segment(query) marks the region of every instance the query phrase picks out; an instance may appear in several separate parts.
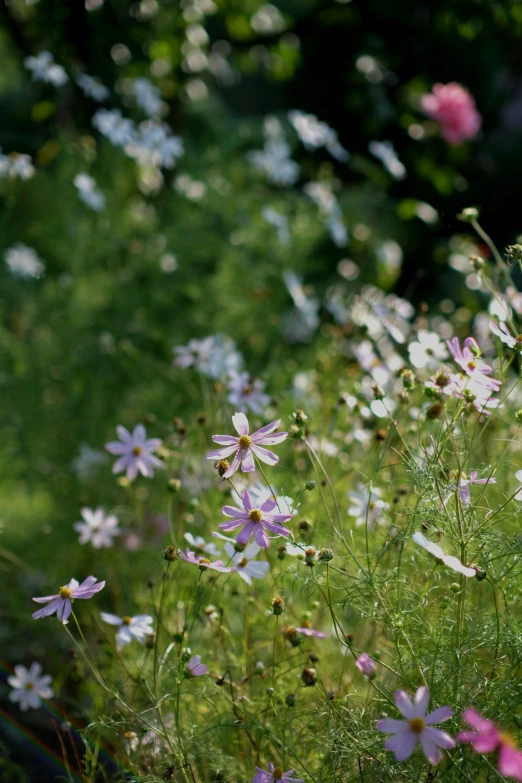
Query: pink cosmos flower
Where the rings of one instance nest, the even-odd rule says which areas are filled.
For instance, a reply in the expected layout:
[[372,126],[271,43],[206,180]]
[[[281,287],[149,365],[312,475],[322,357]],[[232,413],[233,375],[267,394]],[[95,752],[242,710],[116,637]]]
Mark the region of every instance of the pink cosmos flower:
[[374,679],[376,672],[376,665],[373,659],[366,653],[362,653],[356,660],[355,665],[364,675],[370,679]]
[[256,773],[253,779],[252,783],[304,783],[303,780],[293,777],[294,771],[293,769],[284,772],[280,767],[275,767],[271,761],[268,766],[268,772],[256,766]]
[[191,658],[186,667],[186,669],[189,675],[194,677],[203,675],[208,673],[208,667],[204,664],[201,663],[201,655],[196,655]]
[[473,730],[462,732],[457,736],[458,741],[464,743],[470,743],[475,752],[486,754],[498,749],[498,770],[502,775],[522,781],[522,752],[518,750],[511,737],[499,730],[494,723],[484,718],[475,709],[467,708],[463,714],[464,720]]
[[186,553],[180,550],[179,553],[184,560],[198,566],[202,570],[210,569],[211,570],[216,570],[222,572],[230,572],[236,570],[235,567],[225,567],[221,559],[212,563],[206,558],[201,555],[197,555],[187,547]]
[[489,325],[490,330],[505,344],[510,348],[522,352],[522,335],[513,336],[507,326],[504,322],[500,322],[498,327],[494,322],[490,322]]
[[383,719],[378,721],[376,726],[378,730],[393,735],[384,742],[385,749],[393,751],[398,762],[404,761],[411,756],[417,743],[420,742],[424,754],[431,764],[437,765],[442,756],[441,748],[455,748],[455,740],[444,731],[434,728],[432,724],[445,721],[452,717],[453,711],[450,706],[440,707],[426,715],[429,702],[429,689],[423,686],[418,689],[415,695],[413,705],[406,691],[399,690],[395,691],[395,702],[397,707],[406,720]]
[[303,635],[308,637],[321,638],[327,638],[328,634],[314,629],[306,625],[296,627],[296,631]]
[[249,423],[247,417],[242,412],[236,412],[232,418],[232,422],[239,436],[219,435],[212,435],[213,441],[225,447],[207,453],[206,458],[224,460],[234,454],[233,462],[223,475],[224,478],[229,478],[234,474],[240,465],[243,472],[253,472],[255,468],[254,456],[266,464],[275,465],[280,459],[272,452],[262,446],[277,445],[286,439],[288,433],[284,432],[272,434],[282,421],[279,419],[249,435]]
[[498,391],[501,385],[500,381],[494,378],[486,377],[491,373],[492,368],[484,363],[480,358],[480,348],[474,339],[469,337],[464,340],[462,349],[457,336],[446,342],[451,355],[464,372],[477,383],[481,384],[487,389],[494,392]]
[[47,606],[37,611],[32,615],[33,619],[39,619],[57,613],[57,619],[66,625],[72,610],[72,600],[77,599],[88,599],[105,587],[105,581],[100,582],[93,576],[89,576],[80,585],[77,580],[73,579],[65,586],[60,587],[58,594],[42,597],[34,597],[32,600],[38,603],[47,603]]
[[147,439],[145,427],[139,423],[131,434],[124,426],[118,425],[116,429],[120,440],[105,444],[106,450],[115,455],[120,455],[113,466],[112,473],[118,473],[126,470],[128,480],[133,481],[139,473],[151,479],[154,475],[153,468],[163,468],[163,463],[152,454],[161,446],[161,439]]
[[[496,483],[496,478],[491,477],[478,479],[478,471],[471,471],[469,477],[466,477],[464,473],[459,477],[458,486],[458,490],[461,501],[465,505],[471,505],[471,500],[470,490],[469,488],[471,484],[492,484]],[[453,484],[450,488],[455,489],[458,484]]]
[[249,492],[245,490],[242,496],[243,509],[227,505],[223,506],[222,512],[225,516],[232,517],[232,521],[219,524],[220,528],[226,531],[234,530],[239,527],[243,528],[236,537],[236,541],[241,544],[246,544],[252,536],[260,547],[267,548],[271,545],[267,530],[278,535],[286,536],[290,535],[290,531],[278,523],[283,523],[292,518],[292,514],[275,514],[271,513],[277,504],[274,498],[270,497],[256,508]]
[[439,123],[442,136],[448,143],[456,145],[466,140],[475,138],[480,130],[482,119],[476,108],[475,101],[469,92],[461,85],[455,82],[444,84],[438,83],[433,86],[431,93],[421,97],[421,108],[429,117]]

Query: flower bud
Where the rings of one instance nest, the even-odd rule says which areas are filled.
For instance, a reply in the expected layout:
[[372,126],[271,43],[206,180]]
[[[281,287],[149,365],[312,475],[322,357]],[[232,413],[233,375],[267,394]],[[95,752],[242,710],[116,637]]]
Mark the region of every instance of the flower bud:
[[311,491],[315,489],[316,483],[314,480],[310,480],[305,483],[305,490]]
[[272,601],[272,611],[275,616],[279,616],[283,613],[284,607],[284,603],[285,605],[284,599],[279,596],[275,596]]
[[506,256],[510,259],[518,261],[522,261],[522,244],[516,244],[512,245],[506,247]]
[[272,687],[268,687],[267,689],[266,687],[266,694],[270,697],[272,697],[274,693],[274,689]]
[[176,432],[181,435],[185,435],[186,433],[186,428],[184,423],[182,419],[178,417],[174,417],[172,420],[172,424]]
[[181,482],[179,479],[173,478],[168,481],[167,487],[168,491],[169,491],[175,494],[179,492],[181,488]]
[[164,559],[167,561],[171,562],[176,560],[177,558],[177,547],[174,545],[170,545],[165,549],[164,554]]
[[305,564],[310,567],[314,567],[316,560],[316,551],[314,547],[310,547],[305,550]]
[[333,553],[331,549],[327,548],[322,548],[319,553],[318,558],[319,561],[326,562],[330,562],[333,558]]
[[215,467],[220,477],[223,477],[225,473],[226,473],[230,466],[229,460],[223,459],[216,463]]
[[400,375],[403,385],[405,389],[410,389],[414,387],[415,383],[415,377],[414,372],[407,368],[401,369]]
[[375,663],[370,656],[366,653],[362,653],[356,660],[355,665],[368,679],[373,679],[376,675],[376,667]]
[[475,577],[477,581],[481,581],[485,579],[487,575],[487,574],[486,570],[479,566],[474,564],[472,567],[475,569],[476,573]]
[[288,707],[293,707],[295,706],[297,697],[295,693],[291,693],[286,696],[285,702]]
[[375,384],[371,387],[372,389],[373,396],[375,400],[381,400],[385,397],[385,393],[383,389],[377,384]]
[[289,626],[282,629],[282,633],[286,640],[290,642],[293,647],[298,647],[301,643],[303,638],[301,634],[297,630],[294,626]]
[[313,667],[308,667],[303,670],[301,675],[301,679],[306,687],[314,686],[317,680],[316,671]]
[[293,414],[293,416],[295,423],[299,426],[303,426],[306,422],[308,418],[306,414],[300,409],[296,409]]
[[297,425],[293,424],[288,427],[288,434],[290,438],[296,439],[300,437],[301,437],[301,431],[300,429]]
[[469,257],[470,263],[472,267],[475,272],[479,272],[484,268],[485,262],[483,258],[479,256],[475,255],[470,255]]
[[456,216],[461,221],[470,223],[474,221],[478,220],[479,214],[479,210],[475,207],[471,207],[467,208],[464,208],[461,213]]

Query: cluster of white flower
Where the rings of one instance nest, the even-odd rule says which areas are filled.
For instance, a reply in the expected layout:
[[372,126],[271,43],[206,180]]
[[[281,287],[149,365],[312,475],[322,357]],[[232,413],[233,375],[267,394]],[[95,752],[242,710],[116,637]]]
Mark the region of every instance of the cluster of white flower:
[[405,178],[407,173],[405,167],[396,154],[393,144],[389,141],[371,141],[368,146],[369,152],[380,161],[392,177],[397,180],[401,180]]
[[35,173],[35,169],[30,155],[14,152],[8,155],[3,154],[0,147],[0,179],[21,179],[25,181],[31,179]]
[[25,66],[32,74],[33,81],[42,81],[53,85],[57,87],[62,86],[68,82],[68,77],[64,68],[54,62],[53,55],[47,51],[42,51],[36,57],[32,56],[27,57],[24,62]]
[[138,106],[149,118],[154,118],[162,115],[164,107],[160,90],[147,79],[142,77],[133,80],[132,85],[133,92]]
[[107,100],[110,94],[108,88],[103,85],[100,80],[85,73],[77,74],[76,82],[82,91],[86,96],[91,98],[95,101],[100,102]]
[[318,206],[326,226],[334,243],[337,247],[345,247],[348,243],[348,233],[343,218],[341,209],[339,204],[333,193],[332,186],[325,182],[309,182],[304,187],[304,191],[314,202]]
[[325,123],[321,121],[314,115],[305,113],[298,110],[293,110],[288,113],[288,117],[305,148],[309,150],[317,149],[323,147],[339,162],[347,162],[349,159],[349,153],[342,146],[339,142],[337,132]]
[[85,173],[79,173],[74,180],[74,184],[78,190],[79,196],[82,201],[94,211],[101,211],[105,206],[105,197],[97,187],[94,179]]
[[99,109],[95,114],[92,121],[94,126],[116,146],[122,147],[128,156],[136,160],[140,165],[171,169],[175,164],[177,159],[183,155],[183,143],[180,137],[172,135],[168,126],[156,120],[148,120],[136,126],[133,121],[122,116],[120,110],[113,110]]
[[45,267],[43,263],[39,258],[35,250],[22,243],[17,243],[5,251],[4,258],[7,265],[14,276],[24,278],[41,278],[45,272]]
[[294,308],[283,317],[283,334],[290,343],[307,342],[317,330],[320,321],[319,317],[320,301],[313,293],[314,292],[304,287],[302,278],[290,270],[285,270],[283,274],[284,283],[294,303]]
[[271,183],[280,186],[291,186],[297,181],[299,174],[299,165],[291,159],[291,149],[284,137],[283,131],[280,121],[273,117],[266,117],[264,123],[265,144],[263,150],[251,151],[247,156],[255,169],[264,174]]

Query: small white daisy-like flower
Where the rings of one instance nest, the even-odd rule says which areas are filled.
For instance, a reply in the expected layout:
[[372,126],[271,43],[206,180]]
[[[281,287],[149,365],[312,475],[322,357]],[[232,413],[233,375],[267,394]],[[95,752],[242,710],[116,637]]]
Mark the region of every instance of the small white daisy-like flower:
[[97,187],[95,180],[85,173],[79,173],[74,180],[74,184],[78,191],[81,200],[94,211],[101,211],[105,206],[105,198],[101,191]]
[[349,499],[352,505],[348,509],[348,515],[356,518],[355,522],[356,526],[361,526],[367,523],[370,530],[377,524],[384,525],[386,520],[383,517],[383,512],[387,510],[388,504],[380,498],[381,494],[380,490],[376,488],[372,488],[371,492],[360,482],[357,490],[353,490],[349,492]]
[[90,542],[95,549],[106,548],[113,546],[113,538],[121,533],[118,527],[118,519],[113,515],[106,515],[104,509],[99,507],[95,510],[85,507],[80,510],[84,521],[78,521],[74,523],[73,527],[80,535],[79,543],[84,544]]
[[106,623],[119,628],[116,634],[116,644],[117,650],[121,650],[125,646],[131,643],[134,638],[143,645],[147,636],[151,636],[153,632],[152,624],[153,618],[147,615],[128,616],[120,617],[109,613],[101,612],[101,619]]
[[103,85],[100,80],[85,73],[81,73],[76,78],[76,82],[84,94],[88,97],[92,98],[94,101],[101,102],[105,101],[110,95],[108,88]]
[[254,558],[258,555],[261,550],[260,546],[254,542],[248,544],[242,552],[237,552],[232,542],[227,542],[224,546],[225,551],[232,560],[238,574],[248,585],[252,585],[252,579],[263,579],[270,568],[269,563],[265,561],[259,561],[255,562]]
[[219,551],[216,546],[213,542],[207,543],[205,539],[201,536],[194,536],[189,532],[184,534],[185,541],[186,540],[194,551],[204,552],[213,556],[219,556]]
[[250,410],[254,413],[260,415],[262,414],[270,402],[270,397],[264,391],[265,387],[265,383],[258,379],[253,379],[248,372],[238,373],[234,371],[230,375],[228,386],[228,391],[227,400],[235,409],[244,413]]
[[4,258],[13,276],[23,278],[40,278],[44,275],[45,267],[34,250],[22,243],[17,243],[5,251]]
[[152,478],[154,474],[153,468],[163,468],[163,463],[153,454],[161,445],[161,439],[147,439],[145,427],[139,423],[131,434],[124,426],[118,425],[116,429],[120,440],[107,443],[105,447],[109,453],[119,456],[112,468],[113,474],[125,471],[128,479],[132,481],[141,473],[144,477]]
[[52,679],[50,675],[42,675],[42,666],[38,663],[34,661],[29,669],[22,665],[18,665],[14,667],[15,674],[8,677],[7,680],[12,689],[9,694],[9,698],[11,702],[19,703],[20,709],[26,712],[29,708],[36,709],[40,707],[42,699],[50,699],[53,695],[53,690],[51,686]]
[[443,341],[441,341],[437,333],[424,330],[419,330],[416,336],[417,340],[408,344],[408,350],[411,362],[413,366],[419,369],[426,368],[432,370],[439,368],[441,362],[448,358],[448,352]]
[[453,556],[449,556],[445,554],[440,546],[432,542],[419,531],[416,531],[412,537],[413,541],[431,554],[434,558],[442,563],[452,570],[469,578],[476,576],[477,572],[475,568],[470,567],[463,565],[457,557]]

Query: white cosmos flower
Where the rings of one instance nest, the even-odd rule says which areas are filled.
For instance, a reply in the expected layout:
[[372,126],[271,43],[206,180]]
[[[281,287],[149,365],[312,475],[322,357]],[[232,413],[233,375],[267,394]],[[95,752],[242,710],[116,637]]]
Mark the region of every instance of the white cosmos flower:
[[261,549],[257,543],[253,542],[246,546],[243,552],[237,552],[231,542],[226,542],[224,548],[226,553],[231,558],[239,576],[249,585],[252,585],[252,579],[263,579],[270,567],[268,562],[261,561],[255,562],[253,560],[257,555]]
[[39,663],[33,662],[29,669],[20,664],[14,667],[15,674],[8,677],[7,682],[12,688],[9,694],[9,698],[11,702],[18,702],[21,710],[25,711],[30,708],[37,709],[41,704],[41,699],[50,699],[53,695],[53,690],[51,686],[52,679],[50,675],[45,675],[41,676],[42,668]]
[[120,530],[118,527],[118,519],[113,515],[106,515],[104,509],[99,507],[95,510],[85,507],[80,510],[84,521],[78,521],[74,523],[73,527],[80,535],[79,543],[84,544],[90,542],[95,549],[107,548],[112,546],[114,537],[120,534]]
[[147,615],[138,615],[133,617],[125,616],[121,618],[113,614],[102,612],[101,619],[106,623],[119,627],[116,636],[116,644],[117,650],[120,650],[134,639],[143,644],[147,636],[151,636],[153,632],[152,626],[153,618]]
[[412,538],[417,544],[427,551],[434,557],[452,570],[467,577],[475,577],[477,572],[475,568],[464,566],[458,558],[454,556],[449,556],[445,554],[440,546],[432,542],[419,531],[417,531],[413,534]]
[[4,258],[12,274],[17,277],[24,278],[41,278],[45,272],[45,266],[39,258],[35,250],[22,243],[17,243],[5,251]]
[[189,543],[190,547],[195,551],[204,552],[211,555],[216,556],[220,554],[220,553],[216,546],[213,542],[207,543],[202,536],[194,536],[189,532],[184,534],[185,540]]
[[419,330],[416,336],[418,340],[407,345],[411,363],[414,367],[419,368],[437,369],[442,361],[448,358],[448,352],[445,345],[440,339],[437,333],[424,330]]
[[348,510],[349,515],[356,518],[355,522],[356,526],[361,526],[367,523],[370,530],[377,524],[384,525],[386,521],[382,513],[388,509],[388,504],[380,498],[381,494],[380,489],[374,488],[370,491],[360,482],[357,489],[349,492],[349,498],[351,505]]

